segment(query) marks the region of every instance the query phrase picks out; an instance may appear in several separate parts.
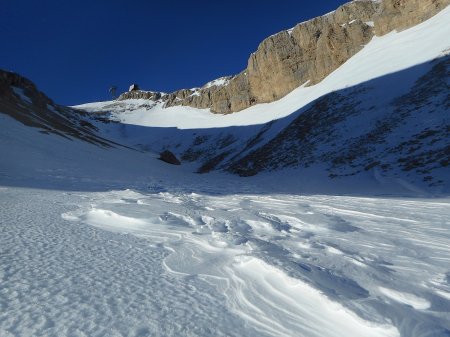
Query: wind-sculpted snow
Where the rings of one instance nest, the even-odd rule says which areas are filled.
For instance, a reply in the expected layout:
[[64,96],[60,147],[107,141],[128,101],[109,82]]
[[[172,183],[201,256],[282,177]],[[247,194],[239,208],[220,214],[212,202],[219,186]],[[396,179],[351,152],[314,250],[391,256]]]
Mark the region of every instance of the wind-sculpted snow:
[[179,188],[160,189],[156,186],[144,191],[119,190],[107,192],[63,192],[9,188],[2,188],[0,196],[2,225],[0,229],[0,336],[178,336],[182,335],[207,336],[450,336],[450,214],[449,199],[426,200],[263,194],[226,194],[226,190],[193,193]]
[[[68,123],[79,131],[96,130],[101,136],[132,147],[103,147],[101,142],[45,130],[48,122],[30,128],[8,110],[0,114],[0,318],[0,337],[23,336],[60,336],[119,337],[171,336],[420,337],[450,337],[450,237],[449,160],[448,75],[450,68],[448,46],[450,7],[429,20],[408,30],[373,39],[365,48],[316,86],[302,86],[278,102],[255,106],[237,114],[224,116],[212,115],[209,111],[183,107],[162,110],[161,102],[145,100],[88,104],[78,107],[92,112],[90,121],[75,116]],[[182,160],[182,166],[168,165],[157,159],[160,150],[172,149]],[[8,87],[12,101],[29,105],[31,99],[25,91]],[[209,172],[226,168],[242,175],[260,174],[246,179],[223,172]],[[46,107],[44,113],[51,116],[62,112]]]

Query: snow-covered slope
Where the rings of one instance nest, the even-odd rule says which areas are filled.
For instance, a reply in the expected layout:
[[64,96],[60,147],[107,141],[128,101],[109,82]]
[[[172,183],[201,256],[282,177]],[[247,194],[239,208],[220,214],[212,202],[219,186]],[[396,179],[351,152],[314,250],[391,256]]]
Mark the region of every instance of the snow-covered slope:
[[425,22],[400,33],[393,32],[382,37],[375,37],[365,48],[317,85],[299,88],[279,101],[255,106],[241,112],[229,115],[219,115],[187,107],[163,108],[163,102],[147,100],[128,100],[87,104],[77,107],[121,123],[105,126],[97,125],[107,136],[130,145],[157,152],[167,148],[176,153],[186,162],[197,162],[198,172],[205,172],[220,169],[247,176],[288,167],[299,169],[296,175],[309,175],[307,168],[316,171],[324,171],[325,179],[366,174],[371,179],[387,184],[400,185],[415,192],[447,193],[450,180],[449,165],[450,127],[448,95],[450,66],[449,59],[450,43],[446,37],[450,34],[450,7]]
[[[105,148],[85,141],[40,133],[38,129],[26,127],[9,116],[0,115],[1,130],[0,152],[3,158],[0,167],[0,336],[181,336],[306,336],[311,337],[374,336],[447,336],[450,330],[449,233],[449,200],[349,197],[326,195],[299,195],[300,188],[289,187],[298,193],[278,193],[282,176],[266,177],[245,178],[215,173],[204,175],[193,174],[188,164],[177,167],[158,161],[155,154],[138,152],[127,148]],[[327,193],[351,193],[351,186],[345,184],[329,189]],[[361,183],[376,193],[364,178]],[[284,177],[285,185],[292,181]]]
[[[450,213],[448,160],[450,155],[448,24],[450,15],[449,8],[418,27],[372,40],[361,52],[316,86],[300,88],[278,102],[257,106],[237,114],[222,116],[184,107],[163,109],[159,101],[135,100],[95,103],[76,107],[90,111],[90,115],[52,104],[38,92],[29,92],[15,82],[0,88],[9,94],[0,99],[0,336],[137,336],[290,336],[321,337],[366,336],[439,337],[450,336]],[[182,166],[169,165],[158,160],[158,151],[168,148],[182,157]],[[428,198],[434,194],[445,198]]]

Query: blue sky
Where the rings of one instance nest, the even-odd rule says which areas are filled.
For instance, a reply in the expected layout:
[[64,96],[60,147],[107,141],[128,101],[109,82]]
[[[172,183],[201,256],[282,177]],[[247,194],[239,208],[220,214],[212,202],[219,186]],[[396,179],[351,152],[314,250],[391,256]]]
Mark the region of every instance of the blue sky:
[[125,91],[132,82],[138,83],[143,89],[168,92],[178,89],[199,86],[215,78],[240,72],[246,67],[249,55],[265,37],[293,26],[297,23],[331,11],[347,1],[343,0],[256,0],[252,1],[238,0],[218,1],[210,0],[158,1],[80,0],[76,1],[60,0],[1,0],[0,21],[0,34],[2,49],[0,56],[0,68],[20,73],[35,82],[41,90],[58,103],[68,105],[109,99],[108,88],[113,84],[117,85],[120,92]]

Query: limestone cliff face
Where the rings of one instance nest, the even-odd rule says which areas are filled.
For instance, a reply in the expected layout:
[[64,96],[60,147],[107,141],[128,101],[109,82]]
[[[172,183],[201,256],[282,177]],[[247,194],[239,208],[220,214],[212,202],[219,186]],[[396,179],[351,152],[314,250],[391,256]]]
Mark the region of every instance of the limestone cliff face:
[[394,30],[400,31],[418,24],[430,18],[446,7],[450,4],[450,0],[383,0],[380,6],[381,7],[379,13],[374,17],[375,27],[375,35],[380,36]]
[[373,37],[373,28],[365,22],[370,21],[377,8],[376,3],[369,1],[358,1],[349,3],[339,8],[336,12],[299,24],[289,31],[285,31],[270,37],[262,42],[255,53],[251,55],[247,69],[251,93],[258,103],[270,102],[280,98],[307,81],[311,84],[317,83],[359,51]]
[[156,92],[137,90],[132,91],[126,92],[120,95],[118,99],[120,100],[131,99],[147,99],[155,101],[159,100],[161,98],[163,94]]
[[[376,35],[381,36],[395,29],[400,31],[425,21],[450,4],[450,0],[355,0],[340,7],[334,12],[296,25],[293,29],[276,34],[264,40],[250,57],[247,68],[238,75],[221,79],[211,82],[199,89],[185,89],[166,95],[161,95],[156,99],[162,99],[167,106],[182,105],[205,109],[209,108],[213,112],[226,114],[242,110],[255,104],[271,102],[281,98],[302,84],[312,85],[319,82],[358,52]],[[156,93],[131,92],[121,95],[119,99],[138,98],[154,98]]]

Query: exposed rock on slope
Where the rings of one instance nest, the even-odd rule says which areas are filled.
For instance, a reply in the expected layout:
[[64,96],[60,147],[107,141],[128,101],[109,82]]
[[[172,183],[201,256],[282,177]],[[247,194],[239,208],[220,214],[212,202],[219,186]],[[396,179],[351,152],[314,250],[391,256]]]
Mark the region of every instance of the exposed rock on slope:
[[[450,160],[450,98],[450,58],[446,51],[438,59],[364,82],[355,86],[332,92],[323,96],[288,116],[265,124],[213,129],[178,130],[179,136],[161,143],[162,148],[169,148],[186,161],[198,162],[198,173],[204,173],[214,170],[223,170],[243,176],[251,176],[260,173],[288,168],[296,168],[299,175],[308,167],[315,171],[325,171],[330,178],[359,175],[367,172],[371,177],[397,179],[438,190],[448,185]],[[180,138],[185,142],[180,144]]]
[[[388,105],[367,105],[368,97],[376,94],[376,87],[383,87],[383,81],[397,81],[402,78],[400,74],[392,75],[373,83],[360,85],[324,96],[311,105],[273,139],[244,156],[225,165],[226,169],[243,176],[254,175],[261,171],[300,166],[307,167],[314,164],[327,163],[330,177],[353,175],[373,169],[378,171],[422,176],[423,180],[433,186],[444,183],[433,175],[440,170],[446,170],[450,164],[450,118],[448,114],[450,107],[450,56],[434,61],[431,69],[423,76],[419,78],[409,92],[390,101]],[[361,131],[351,130],[359,124]]]
[[95,144],[108,147],[113,145],[113,143],[97,135],[95,126],[89,122],[90,117],[84,112],[57,105],[44,94],[38,90],[34,84],[29,80],[15,73],[0,70],[0,112],[8,115],[26,125],[41,129],[41,133],[53,133],[66,138],[75,138]]
[[185,89],[169,94],[164,95],[142,91],[122,94],[119,99],[144,98],[156,100],[162,99],[167,106],[182,105],[205,109],[209,108],[212,112],[221,113],[237,112],[255,104],[271,102],[281,98],[302,84],[315,84],[319,82],[363,48],[375,35],[383,35],[395,29],[402,30],[422,22],[431,17],[450,4],[450,0],[384,0],[380,1],[364,0],[356,0],[343,5],[333,12],[296,25],[293,29],[276,34],[264,40],[250,57],[247,68],[238,75],[213,81],[198,89]]
[[159,159],[167,163],[174,165],[181,165],[181,163],[171,151],[167,150],[166,150],[162,152],[161,151]]
[[449,5],[450,1],[446,0],[382,0],[381,7],[379,13],[374,18],[375,35],[380,36],[394,30],[400,31],[418,24],[430,18]]

